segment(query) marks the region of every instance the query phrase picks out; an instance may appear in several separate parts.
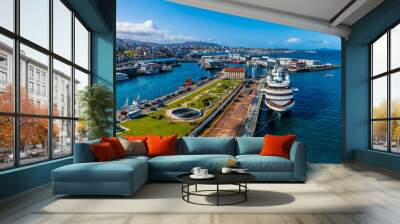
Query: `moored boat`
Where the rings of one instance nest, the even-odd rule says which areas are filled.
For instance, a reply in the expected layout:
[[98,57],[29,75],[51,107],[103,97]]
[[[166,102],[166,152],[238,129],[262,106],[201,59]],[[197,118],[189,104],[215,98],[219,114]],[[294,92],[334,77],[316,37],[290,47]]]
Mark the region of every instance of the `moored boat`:
[[117,72],[116,75],[116,81],[124,81],[129,79],[129,76],[127,74],[119,72]]
[[264,102],[266,106],[274,111],[279,112],[285,112],[293,108],[295,104],[294,92],[291,86],[291,81],[286,69],[282,67],[276,66],[270,73],[267,77],[265,82],[264,95],[265,97]]

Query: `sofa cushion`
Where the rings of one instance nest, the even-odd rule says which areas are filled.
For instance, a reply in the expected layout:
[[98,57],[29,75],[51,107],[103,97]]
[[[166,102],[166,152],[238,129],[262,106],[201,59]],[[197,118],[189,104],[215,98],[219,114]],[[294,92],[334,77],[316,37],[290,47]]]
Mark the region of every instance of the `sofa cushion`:
[[62,182],[130,182],[135,172],[147,172],[147,163],[139,159],[121,159],[123,160],[118,160],[106,162],[102,162],[80,163],[72,164],[57,168],[52,172],[53,176],[53,181]]
[[236,155],[253,154],[258,154],[260,153],[264,143],[263,140],[265,139],[262,137],[237,137],[236,140]]
[[155,156],[174,155],[176,154],[176,147],[177,135],[165,136],[156,136],[152,135],[147,138],[146,142],[148,147],[148,156],[155,157]]
[[180,142],[181,146],[181,153],[189,155],[210,154],[217,154],[234,155],[235,151],[235,145],[234,138],[230,137],[183,137]]
[[117,158],[122,158],[126,156],[127,154],[125,150],[118,137],[104,137],[102,138],[101,139],[102,143],[105,142],[109,143],[112,147],[114,151]]
[[74,163],[78,163],[95,162],[96,160],[96,159],[92,151],[91,150],[91,145],[94,144],[99,144],[100,142],[100,140],[93,140],[95,141],[91,141],[79,143],[75,143],[74,151],[73,156],[73,161]]
[[293,170],[293,164],[291,160],[286,159],[282,157],[272,156],[249,155],[239,155],[235,157],[238,161],[241,168],[247,168],[249,172],[292,172]]
[[271,135],[266,134],[264,138],[264,144],[262,149],[260,153],[260,155],[265,156],[276,156],[283,157],[287,159],[290,159],[290,150],[296,138],[296,135],[287,135],[283,136]]
[[217,155],[213,154],[211,155],[185,155],[163,156],[155,157],[149,160],[149,170],[154,172],[155,171],[172,172],[170,171],[179,172],[191,172],[192,167],[202,167],[214,172],[218,171],[226,164],[229,159],[236,159],[230,155]]
[[96,161],[100,161],[101,162],[113,160],[118,158],[115,151],[110,143],[106,142],[104,142],[97,144],[93,144],[91,145],[91,149],[96,159]]
[[129,155],[138,155],[143,156],[147,155],[147,151],[146,144],[144,141],[138,140],[127,140],[123,138],[119,138],[120,141],[126,151],[126,154]]

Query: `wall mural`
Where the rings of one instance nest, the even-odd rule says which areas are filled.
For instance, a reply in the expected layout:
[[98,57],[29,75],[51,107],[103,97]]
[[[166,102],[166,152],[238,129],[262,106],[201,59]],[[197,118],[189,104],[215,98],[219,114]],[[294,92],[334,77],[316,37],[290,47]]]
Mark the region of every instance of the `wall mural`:
[[339,37],[294,28],[190,7],[163,1],[137,1],[119,0],[117,8],[117,105],[118,135],[144,135],[148,134],[189,136],[263,136],[267,134],[285,135],[289,133],[297,135],[297,140],[307,142],[310,162],[340,162],[341,146],[341,41]]

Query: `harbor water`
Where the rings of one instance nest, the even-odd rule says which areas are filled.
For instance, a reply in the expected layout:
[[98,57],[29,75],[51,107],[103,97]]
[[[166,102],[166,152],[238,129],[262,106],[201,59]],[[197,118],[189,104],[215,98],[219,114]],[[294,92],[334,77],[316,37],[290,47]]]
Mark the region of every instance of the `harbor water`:
[[[341,139],[341,118],[341,68],[333,70],[329,70],[298,73],[290,73],[291,83],[293,88],[297,88],[300,90],[295,95],[295,105],[292,110],[285,113],[279,118],[276,113],[268,110],[264,104],[260,112],[255,135],[260,136],[267,134],[271,134],[282,135],[291,133],[297,135],[297,140],[302,141],[307,143],[308,153],[308,161],[316,163],[336,163],[340,162],[342,142]],[[285,55],[287,57],[294,57],[312,59],[317,59],[324,63],[328,63],[341,64],[341,56],[340,51],[328,51],[315,54]]]

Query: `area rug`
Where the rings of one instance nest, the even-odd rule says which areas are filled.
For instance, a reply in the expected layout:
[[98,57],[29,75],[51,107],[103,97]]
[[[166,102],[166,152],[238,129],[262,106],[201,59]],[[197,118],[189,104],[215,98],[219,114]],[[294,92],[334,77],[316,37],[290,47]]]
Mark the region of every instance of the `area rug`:
[[[151,183],[146,185],[132,197],[74,197],[68,196],[60,197],[56,197],[55,200],[42,206],[36,213],[66,214],[100,214],[159,213],[191,213],[360,213],[360,208],[356,205],[345,201],[333,193],[318,185],[314,184],[248,184],[249,190],[247,201],[237,205],[217,206],[209,206],[190,204],[182,200],[181,195],[181,185],[174,183]],[[215,196],[202,197],[192,196],[191,200],[198,203],[204,203],[211,204],[215,203]],[[240,199],[233,197],[224,197],[222,202],[227,203]],[[208,190],[216,187],[202,185],[198,190]]]

